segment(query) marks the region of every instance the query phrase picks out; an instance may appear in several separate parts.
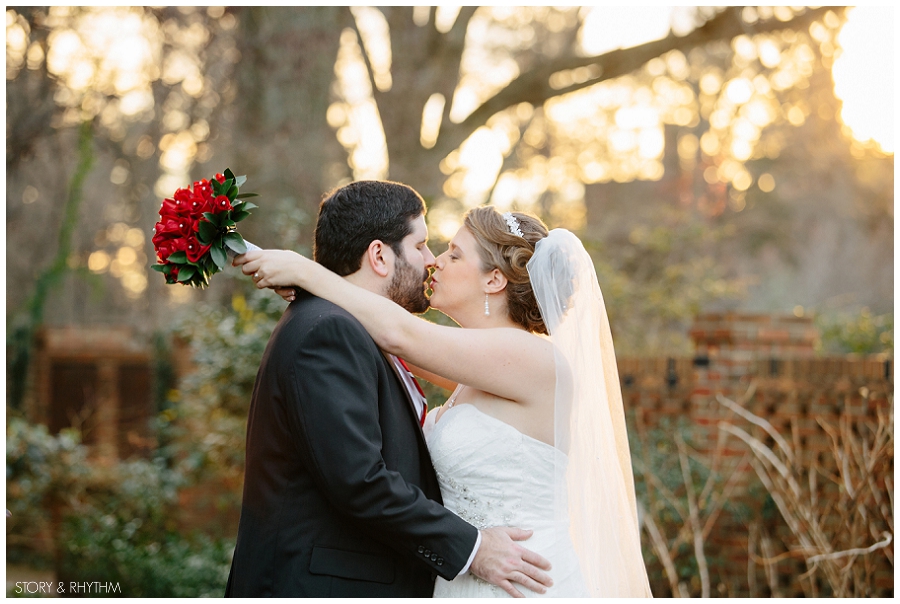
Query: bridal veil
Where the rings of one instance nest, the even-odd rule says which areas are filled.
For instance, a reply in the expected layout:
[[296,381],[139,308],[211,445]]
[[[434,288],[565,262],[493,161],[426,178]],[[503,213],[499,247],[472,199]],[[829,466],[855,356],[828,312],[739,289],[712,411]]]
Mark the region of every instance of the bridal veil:
[[553,229],[547,237],[537,242],[534,254],[527,266],[532,286],[555,349],[557,380],[555,400],[555,446],[568,457],[566,471],[557,473],[560,483],[556,485],[556,500],[560,513],[568,509],[571,535],[591,597],[651,597],[646,568],[642,557],[636,501],[623,404],[610,326],[592,260],[577,237],[566,229]]

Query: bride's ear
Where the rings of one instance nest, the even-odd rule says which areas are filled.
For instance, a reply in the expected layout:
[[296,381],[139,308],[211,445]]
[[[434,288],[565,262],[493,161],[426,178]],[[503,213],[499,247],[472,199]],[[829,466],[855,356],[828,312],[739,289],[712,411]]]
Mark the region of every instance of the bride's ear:
[[488,279],[485,285],[485,293],[490,294],[494,294],[502,291],[506,288],[508,281],[507,279],[499,269],[495,268],[487,274]]
[[390,247],[379,240],[374,240],[369,245],[363,259],[363,263],[367,263],[373,272],[382,277],[387,277],[393,264],[394,258],[393,251]]

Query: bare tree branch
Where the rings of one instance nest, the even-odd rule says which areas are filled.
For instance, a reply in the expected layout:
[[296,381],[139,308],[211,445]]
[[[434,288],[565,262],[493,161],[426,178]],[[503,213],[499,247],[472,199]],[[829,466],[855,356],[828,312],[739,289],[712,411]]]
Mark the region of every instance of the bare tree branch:
[[[665,38],[626,49],[619,49],[597,56],[579,57],[572,53],[546,62],[521,74],[505,87],[483,103],[459,124],[443,123],[439,136],[439,147],[448,151],[456,148],[475,130],[486,123],[491,116],[508,107],[525,101],[538,106],[550,99],[572,92],[633,72],[650,60],[676,49],[685,52],[693,48],[717,41],[728,40],[739,35],[753,35],[789,29],[804,29],[829,11],[842,11],[841,7],[823,7],[807,10],[789,21],[781,21],[775,18],[750,24],[742,19],[743,7],[728,7],[704,24],[682,38],[671,33]],[[601,70],[601,76],[559,89],[550,87],[549,78],[553,73],[585,66],[598,66]]]
[[376,85],[374,71],[370,57],[370,50],[359,28],[356,18],[348,7],[347,11],[351,13],[349,19],[356,34],[365,66],[368,75],[373,97],[377,100],[382,93]]
[[645,510],[639,501],[638,505],[644,525],[650,538],[657,555],[665,570],[672,592],[675,597],[681,597],[678,581],[678,575],[670,554],[666,546],[665,540],[650,514]]
[[679,454],[679,458],[686,491],[686,496],[689,508],[689,516],[694,548],[701,584],[701,597],[710,598],[710,583],[708,567],[704,551],[703,540],[703,531],[700,525],[699,513],[692,479],[690,471],[686,445],[680,433],[676,431],[675,440]]
[[892,541],[892,535],[885,531],[882,536],[883,540],[866,548],[855,548],[838,552],[834,552],[816,555],[809,558],[807,562],[817,562],[820,560],[832,560],[849,556],[862,555],[868,554],[888,546]]

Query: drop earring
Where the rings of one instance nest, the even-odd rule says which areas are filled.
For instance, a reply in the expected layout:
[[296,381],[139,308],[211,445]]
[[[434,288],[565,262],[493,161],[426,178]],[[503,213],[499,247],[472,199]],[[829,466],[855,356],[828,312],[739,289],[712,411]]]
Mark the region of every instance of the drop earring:
[[490,316],[490,312],[488,295],[486,292],[485,297],[485,304],[484,315],[486,316]]

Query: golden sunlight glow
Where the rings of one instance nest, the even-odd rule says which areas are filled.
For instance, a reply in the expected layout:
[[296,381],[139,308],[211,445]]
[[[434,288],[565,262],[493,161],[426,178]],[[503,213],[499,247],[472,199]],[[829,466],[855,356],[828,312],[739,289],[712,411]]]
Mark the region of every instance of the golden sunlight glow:
[[382,91],[389,91],[392,85],[391,70],[392,59],[388,24],[383,14],[380,10],[370,7],[351,7],[351,11],[357,24],[373,74],[373,79],[377,88]]
[[836,95],[842,100],[841,119],[852,132],[853,137],[862,142],[873,140],[887,153],[894,153],[894,49],[894,8],[867,5],[848,9],[847,21],[836,38],[841,50],[833,66]]
[[762,191],[767,193],[773,191],[775,187],[775,182],[774,178],[771,174],[767,173],[763,173],[758,179],[758,186]]
[[[337,138],[349,153],[349,163],[355,179],[381,179],[386,177],[388,169],[387,145],[375,102],[372,96],[372,90],[358,38],[355,32],[348,28],[341,35],[339,52],[335,66],[336,82],[341,100],[328,108],[327,118],[330,125],[337,129]],[[369,33],[376,36],[379,29],[374,27]]]
[[503,135],[490,128],[481,127],[472,134],[460,148],[459,163],[466,173],[460,182],[461,190],[455,197],[462,197],[465,203],[470,207],[477,205],[483,201],[485,195],[493,185],[496,180],[503,163],[503,154],[506,141]]
[[92,272],[99,273],[103,273],[108,269],[110,261],[109,255],[105,251],[99,250],[90,254],[88,261],[88,267]]
[[436,143],[442,120],[442,115],[445,105],[445,97],[439,93],[434,93],[427,101],[423,110],[422,121],[420,135],[420,142],[424,148],[432,148]]
[[582,47],[587,54],[594,55],[621,48],[625,48],[645,43],[652,40],[664,38],[669,32],[673,9],[660,6],[634,7],[599,5],[594,7],[587,16],[581,38]]

